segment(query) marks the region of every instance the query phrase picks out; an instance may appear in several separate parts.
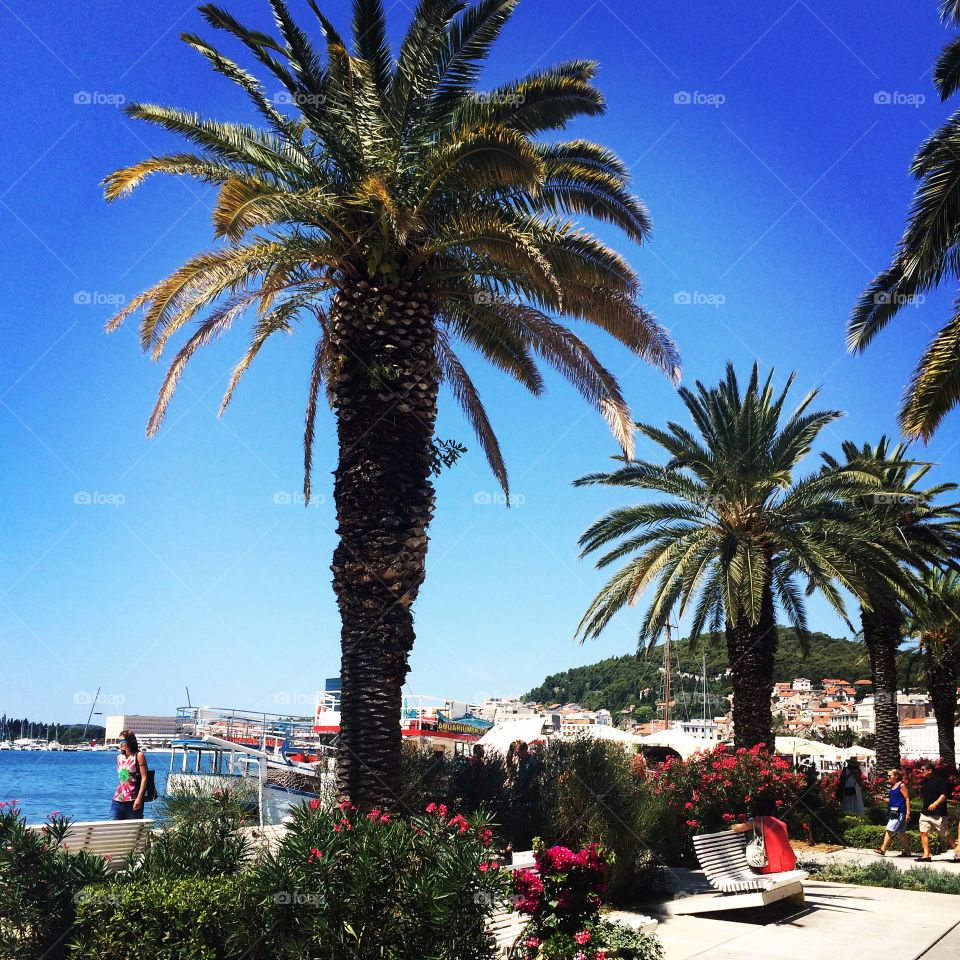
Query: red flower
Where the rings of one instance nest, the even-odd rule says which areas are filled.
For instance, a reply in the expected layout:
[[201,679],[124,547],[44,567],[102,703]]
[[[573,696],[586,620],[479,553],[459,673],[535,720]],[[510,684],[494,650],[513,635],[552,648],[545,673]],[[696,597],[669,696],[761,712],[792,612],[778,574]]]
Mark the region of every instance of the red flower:
[[499,870],[499,864],[496,860],[483,861],[479,866],[479,871],[485,873],[489,871],[495,872]]
[[579,945],[585,945],[591,940],[591,933],[587,929],[574,934],[574,940]]
[[324,855],[322,851],[315,847],[311,847],[310,852],[308,858],[308,863],[312,863],[316,860],[320,859]]
[[309,801],[309,805],[312,810],[317,810],[320,805],[319,799],[314,799]]

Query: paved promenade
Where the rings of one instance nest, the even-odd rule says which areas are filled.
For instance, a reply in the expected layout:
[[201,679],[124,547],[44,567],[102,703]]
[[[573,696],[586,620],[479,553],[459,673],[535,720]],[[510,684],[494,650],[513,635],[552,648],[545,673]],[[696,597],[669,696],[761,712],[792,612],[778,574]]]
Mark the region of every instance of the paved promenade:
[[[938,894],[808,881],[805,885],[806,902],[801,908],[779,903],[757,911],[735,911],[695,916],[672,916],[667,912],[656,914],[660,921],[657,932],[665,945],[666,960],[764,960],[771,957],[805,958],[812,957],[868,957],[873,960],[960,960],[960,897]],[[702,887],[702,876],[692,871],[676,871],[676,879],[682,888],[692,892]]]

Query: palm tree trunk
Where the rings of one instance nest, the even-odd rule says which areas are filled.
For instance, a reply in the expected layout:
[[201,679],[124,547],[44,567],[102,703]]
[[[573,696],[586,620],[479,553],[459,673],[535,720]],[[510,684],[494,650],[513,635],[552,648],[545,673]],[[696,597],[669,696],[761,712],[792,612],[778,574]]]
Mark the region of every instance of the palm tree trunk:
[[337,764],[339,792],[363,809],[394,804],[400,793],[401,716],[402,692],[414,639],[412,606],[424,578],[428,526],[435,505],[430,469],[438,383],[435,355],[435,328],[431,305],[413,291],[360,282],[336,297],[330,312],[331,382],[340,452],[334,485],[339,540],[332,563],[333,584],[342,620],[341,719]]
[[732,670],[734,743],[737,748],[762,744],[772,751],[774,747],[772,708],[772,693],[774,685],[774,659],[778,644],[772,588],[769,583],[764,588],[759,621],[752,626],[742,614],[736,627],[728,622],[725,630],[729,664]]
[[956,765],[955,731],[957,703],[957,680],[952,648],[949,640],[941,637],[924,637],[924,654],[927,661],[927,671],[929,692],[938,727],[938,745],[940,758],[953,769]]
[[897,679],[896,652],[902,640],[903,619],[899,608],[876,603],[872,612],[861,607],[861,621],[864,639],[869,654],[874,690],[876,743],[876,761],[878,770],[898,768],[901,762],[897,697],[898,684]]

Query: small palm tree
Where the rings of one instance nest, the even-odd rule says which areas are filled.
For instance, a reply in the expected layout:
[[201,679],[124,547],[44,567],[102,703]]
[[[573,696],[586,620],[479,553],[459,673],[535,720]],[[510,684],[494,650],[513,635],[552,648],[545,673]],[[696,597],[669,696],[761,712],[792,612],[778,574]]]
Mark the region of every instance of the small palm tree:
[[639,632],[642,645],[654,642],[674,614],[691,615],[690,634],[695,639],[708,627],[714,634],[724,633],[732,673],[734,733],[737,746],[772,745],[771,693],[779,607],[802,638],[808,637],[803,591],[819,590],[844,618],[844,602],[837,584],[852,586],[860,563],[872,562],[879,577],[899,577],[895,560],[879,545],[859,546],[863,531],[859,516],[845,507],[850,492],[861,488],[857,478],[822,472],[798,479],[794,474],[822,429],[842,415],[838,410],[809,411],[817,391],[809,392],[789,416],[783,412],[793,375],[779,394],[772,388],[772,373],[761,383],[756,364],[743,392],[730,364],[724,381],[711,389],[698,382],[695,390],[680,389],[695,429],[670,422],[665,429],[637,423],[639,432],[665,449],[669,459],[663,464],[632,460],[616,471],[583,477],[577,485],[599,484],[663,494],[665,499],[618,508],[595,522],[579,540],[584,556],[605,548],[597,563],[601,569],[629,557],[606,584],[587,610],[578,628],[579,638],[597,637],[617,611],[635,602],[648,587],[653,591]]
[[933,565],[943,562],[951,552],[960,513],[956,503],[937,504],[938,497],[957,488],[952,482],[921,489],[920,484],[933,465],[909,460],[907,444],[894,445],[884,436],[876,446],[865,444],[861,447],[847,440],[842,446],[843,460],[824,454],[825,473],[844,474],[866,485],[866,491],[857,496],[852,505],[863,521],[862,537],[899,560],[904,577],[892,578],[868,564],[861,565],[856,577],[861,607],[862,634],[869,653],[874,691],[877,761],[879,770],[900,766],[900,746],[898,705],[897,652],[906,635],[904,604],[915,605],[921,602],[919,578]]
[[[849,347],[861,352],[904,306],[913,303],[926,292],[940,285],[945,277],[960,278],[957,238],[960,234],[960,113],[954,113],[919,149],[909,170],[919,182],[903,234],[890,266],[871,282],[853,311],[846,333]],[[932,339],[914,371],[901,408],[900,424],[907,435],[929,439],[944,416],[960,402],[960,299],[951,317]],[[960,35],[945,47],[934,70],[934,82],[943,102],[960,89]],[[943,0],[940,13],[945,21],[960,25],[960,2]]]
[[957,716],[957,656],[960,651],[960,573],[953,569],[932,569],[923,580],[921,601],[913,609],[907,623],[907,634],[917,638],[925,677],[938,726],[938,745],[940,758],[952,767],[956,765],[955,731]]
[[249,346],[230,378],[221,409],[227,406],[239,380],[270,338],[305,327],[315,346],[304,430],[305,494],[309,500],[315,418],[322,387],[335,413],[339,451],[334,487],[339,539],[331,570],[342,621],[342,714],[338,776],[342,792],[364,807],[392,802],[399,782],[401,693],[414,640],[412,607],[422,583],[434,494],[430,479],[439,386],[445,383],[464,410],[497,479],[508,494],[507,472],[495,434],[455,344],[465,344],[539,396],[544,387],[537,359],[554,367],[599,410],[626,451],[632,451],[632,421],[616,380],[581,338],[556,318],[581,321],[610,335],[675,378],[679,360],[670,337],[638,303],[639,279],[623,258],[579,227],[570,216],[585,215],[614,224],[639,243],[651,228],[646,209],[629,190],[627,168],[613,152],[586,140],[537,139],[561,131],[575,117],[603,113],[604,101],[592,82],[596,64],[572,60],[483,92],[476,88],[482,65],[519,0],[420,0],[396,57],[389,47],[382,0],[354,0],[352,48],[311,0],[316,22],[311,35],[294,21],[284,0],[269,0],[279,36],[248,28],[215,4],[199,8],[209,25],[238,41],[284,92],[271,98],[257,79],[201,37],[188,33],[182,39],[247,96],[261,118],[259,126],[219,122],[176,108],[134,102],[127,113],[188,140],[192,150],[156,156],[113,173],[105,181],[108,200],[123,197],[154,173],[189,176],[217,189],[213,223],[216,244],[137,297],[109,323],[110,330],[141,309],[141,346],[156,359],[185,325],[200,321],[173,359],[147,428],[155,433],[190,357],[245,315],[253,320]]

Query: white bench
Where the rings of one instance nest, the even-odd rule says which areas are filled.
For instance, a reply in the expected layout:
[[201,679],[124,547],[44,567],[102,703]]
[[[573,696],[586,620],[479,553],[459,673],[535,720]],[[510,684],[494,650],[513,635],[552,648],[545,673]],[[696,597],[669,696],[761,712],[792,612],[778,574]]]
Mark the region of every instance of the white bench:
[[[69,827],[63,841],[64,847],[69,853],[85,852],[103,857],[108,860],[113,870],[118,871],[126,868],[132,856],[144,841],[156,821],[149,819],[138,820],[73,822]],[[29,827],[28,829],[35,832],[45,830],[43,825]]]
[[809,876],[805,871],[797,870],[766,874],[755,873],[746,862],[747,834],[727,831],[693,837],[695,851],[706,878],[716,892],[685,897],[671,904],[670,913],[685,914],[765,906],[776,901],[788,899],[797,904],[802,904],[804,900],[802,881]]

